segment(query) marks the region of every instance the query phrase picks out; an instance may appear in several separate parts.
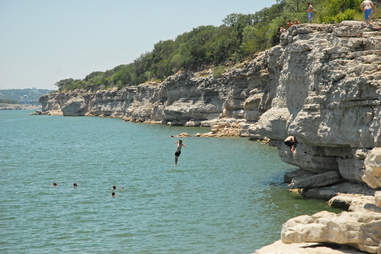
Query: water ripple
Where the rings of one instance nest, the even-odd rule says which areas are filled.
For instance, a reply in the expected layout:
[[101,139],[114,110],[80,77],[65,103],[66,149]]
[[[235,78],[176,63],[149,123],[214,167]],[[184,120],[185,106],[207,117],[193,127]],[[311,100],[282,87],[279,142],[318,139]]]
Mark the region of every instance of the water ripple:
[[[243,139],[209,139],[189,138],[184,140],[186,146],[180,157],[178,167],[173,167],[174,140],[167,137],[182,132],[200,132],[197,128],[186,129],[178,127],[153,126],[127,123],[114,119],[62,117],[38,117],[28,116],[26,111],[0,112],[0,173],[0,253],[58,253],[62,252],[101,253],[248,253],[279,238],[280,225],[288,218],[304,213],[308,213],[327,208],[325,203],[302,201],[289,194],[281,183],[283,170],[290,167],[279,161],[276,149]],[[113,184],[117,186],[115,199],[111,196]],[[74,181],[79,185],[73,189]],[[53,182],[57,183],[56,187],[51,186]]]

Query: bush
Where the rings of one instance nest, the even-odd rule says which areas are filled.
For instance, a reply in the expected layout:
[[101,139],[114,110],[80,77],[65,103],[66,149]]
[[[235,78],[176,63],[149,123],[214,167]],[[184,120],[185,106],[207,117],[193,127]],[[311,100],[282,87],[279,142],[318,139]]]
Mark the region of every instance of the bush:
[[213,70],[213,76],[214,78],[218,78],[222,77],[222,76],[225,72],[225,66],[221,65],[214,67]]
[[[307,21],[306,4],[304,0],[278,0],[276,4],[249,15],[233,13],[229,15],[223,20],[223,24],[219,26],[201,26],[180,35],[174,40],[160,41],[154,45],[154,49],[150,52],[143,54],[132,63],[118,66],[105,72],[93,72],[81,80],[65,79],[56,83],[59,89],[69,90],[78,88],[123,86],[136,85],[151,80],[162,80],[180,70],[190,70],[197,71],[211,65],[217,66],[212,73],[216,77],[220,77],[225,71],[224,64],[229,61],[235,63],[261,50],[266,49],[279,43],[279,27],[290,19],[298,18],[302,23]],[[314,10],[314,21],[328,23],[332,23],[359,18],[361,14],[359,6],[362,0],[311,0]]]

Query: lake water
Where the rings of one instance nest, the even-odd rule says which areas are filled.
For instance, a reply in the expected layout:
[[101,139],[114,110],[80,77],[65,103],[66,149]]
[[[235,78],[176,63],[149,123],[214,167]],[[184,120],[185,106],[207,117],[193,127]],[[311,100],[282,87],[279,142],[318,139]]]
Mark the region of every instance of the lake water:
[[[0,111],[0,253],[213,253],[249,253],[280,238],[281,225],[290,218],[302,214],[310,214],[328,208],[325,202],[301,199],[288,192],[282,181],[284,173],[290,166],[281,162],[276,149],[242,138],[186,138],[178,166],[174,167],[175,139],[168,137],[184,131],[194,133],[208,130],[196,128],[183,128],[127,123],[117,119],[74,117],[30,116],[28,111]],[[113,184],[117,186],[116,197],[111,196]],[[79,185],[73,189],[74,181]],[[57,183],[56,187],[51,186],[53,182]]]

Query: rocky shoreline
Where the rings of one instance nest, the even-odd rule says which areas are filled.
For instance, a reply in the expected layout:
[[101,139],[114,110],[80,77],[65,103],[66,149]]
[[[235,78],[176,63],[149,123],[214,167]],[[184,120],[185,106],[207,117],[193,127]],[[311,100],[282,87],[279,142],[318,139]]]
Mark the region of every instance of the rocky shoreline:
[[[334,25],[303,24],[291,27],[287,32],[282,34],[280,45],[258,54],[252,59],[228,68],[221,77],[214,77],[211,69],[196,73],[180,72],[159,83],[152,82],[124,88],[79,90],[54,92],[40,98],[43,114],[77,116],[117,117],[128,121],[174,125],[211,127],[211,131],[204,136],[241,136],[256,140],[263,140],[277,146],[282,160],[299,168],[297,172],[286,175],[285,180],[290,183],[290,188],[304,196],[329,200],[331,205],[349,210],[338,215],[322,212],[314,215],[294,218],[284,224],[281,235],[283,241],[257,251],[257,253],[305,253],[292,251],[289,244],[310,243],[329,243],[349,246],[370,253],[381,253],[381,215],[378,199],[381,186],[381,110],[381,19],[366,27],[365,22],[347,21]],[[281,142],[289,135],[294,136],[298,142],[295,153]],[[325,246],[328,252],[320,251],[315,253],[358,253]],[[302,244],[301,251],[310,248]],[[281,251],[276,250],[284,245],[285,249]]]
[[41,109],[41,107],[40,105],[36,105],[20,104],[14,104],[0,103],[0,110],[36,110]]

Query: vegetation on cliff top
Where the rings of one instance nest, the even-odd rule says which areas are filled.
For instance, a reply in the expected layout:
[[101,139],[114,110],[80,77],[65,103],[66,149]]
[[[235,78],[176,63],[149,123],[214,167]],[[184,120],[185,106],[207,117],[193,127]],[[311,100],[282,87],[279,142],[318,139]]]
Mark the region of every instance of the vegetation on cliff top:
[[[277,3],[253,14],[230,14],[223,20],[223,24],[217,27],[213,26],[201,26],[180,35],[174,40],[161,41],[155,44],[153,50],[142,55],[132,63],[118,66],[104,72],[94,72],[88,75],[83,80],[65,79],[57,82],[56,86],[61,90],[69,90],[78,88],[107,87],[136,85],[151,80],[162,80],[180,70],[199,70],[212,65],[216,66],[241,61],[259,51],[266,49],[279,43],[279,27],[296,18],[302,23],[307,22],[306,1],[302,0],[277,0]],[[314,23],[333,23],[345,20],[362,19],[360,7],[361,0],[311,0],[314,10]]]

